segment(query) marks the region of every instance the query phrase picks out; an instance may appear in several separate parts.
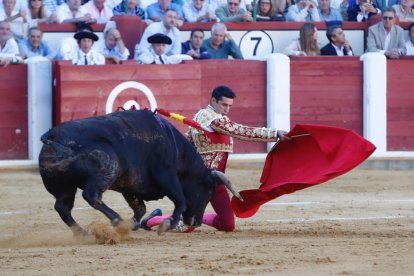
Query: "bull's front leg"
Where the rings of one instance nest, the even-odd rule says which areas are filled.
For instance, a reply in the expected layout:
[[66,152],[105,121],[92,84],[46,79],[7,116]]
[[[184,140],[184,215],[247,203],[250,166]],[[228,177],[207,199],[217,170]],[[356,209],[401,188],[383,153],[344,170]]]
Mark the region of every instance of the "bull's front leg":
[[82,194],[83,198],[95,209],[101,211],[105,216],[109,218],[112,224],[112,225],[117,226],[122,220],[121,216],[116,212],[107,206],[102,200],[102,193],[98,186],[93,184],[93,182],[89,182],[92,183],[92,184],[86,186]]
[[132,194],[132,195],[128,193],[122,193],[122,194],[134,213],[134,215],[131,219],[131,226],[134,231],[140,228],[140,222],[142,218],[146,212],[146,206],[143,200],[140,199],[136,196]]
[[167,231],[172,229],[176,229],[176,228],[179,223],[180,222],[182,213],[185,211],[186,205],[185,198],[179,199],[180,200],[170,198],[173,202],[175,207],[173,213],[171,217],[165,219],[158,227],[157,231],[158,235],[160,235]]
[[161,234],[171,229],[175,229],[179,222],[181,218],[182,213],[186,210],[186,202],[185,198],[180,181],[174,170],[164,170],[162,171],[158,171],[153,174],[154,178],[165,193],[168,198],[174,203],[174,209],[173,213],[171,217],[166,219],[159,225],[158,230],[158,234]]

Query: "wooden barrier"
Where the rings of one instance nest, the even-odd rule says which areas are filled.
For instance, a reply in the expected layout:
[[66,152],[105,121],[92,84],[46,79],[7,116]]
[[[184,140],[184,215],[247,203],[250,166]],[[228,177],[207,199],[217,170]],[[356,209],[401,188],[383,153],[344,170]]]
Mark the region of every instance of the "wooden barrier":
[[409,150],[413,152],[414,148],[414,90],[413,79],[414,57],[405,57],[399,60],[388,60],[387,63],[387,149],[391,151],[393,150],[405,151]]
[[1,101],[0,110],[0,159],[10,160],[15,159],[28,159],[28,119],[27,96],[27,65],[10,65],[6,67],[0,67],[0,97]]
[[[55,85],[54,90],[54,124],[79,118],[101,115],[106,113],[108,99],[119,88],[122,93],[116,97],[108,112],[113,111],[131,100],[142,108],[151,106],[151,100],[143,92],[146,88],[156,101],[156,106],[170,110],[191,118],[197,110],[207,105],[210,99],[212,89],[219,85],[228,85],[236,91],[237,95],[230,117],[241,124],[256,126],[266,126],[266,85],[267,81],[266,62],[250,60],[206,60],[202,61],[189,61],[176,65],[140,65],[131,60],[121,65],[110,64],[105,66],[73,66],[70,62],[58,61],[54,66]],[[358,57],[293,57],[290,62],[290,114],[292,126],[299,123],[332,125],[351,129],[360,134],[363,134],[363,66]],[[0,79],[3,84],[0,89],[2,104],[0,110],[0,159],[28,159],[27,65],[10,65],[0,68]],[[388,104],[387,115],[388,151],[414,151],[414,97],[412,93],[413,81],[411,75],[414,64],[414,58],[404,58],[397,60],[387,60],[387,100]],[[264,143],[256,143],[236,142],[235,152],[240,153],[255,152],[266,152]],[[174,122],[181,132],[185,132],[187,127]]]
[[[228,85],[236,91],[237,97],[230,117],[242,124],[260,126],[266,126],[266,63],[261,61],[217,60],[200,61],[190,61],[177,65],[140,65],[130,62],[120,65],[92,66],[74,66],[67,62],[57,62],[56,67],[56,81],[54,121],[58,123],[74,119],[105,114],[105,109],[108,98],[116,86],[129,81],[137,82],[148,87],[156,99],[158,107],[182,114],[188,117],[192,118],[196,111],[209,103],[212,89],[219,85]],[[127,88],[116,98],[112,110],[115,110],[129,100],[133,100],[139,104],[141,108],[150,107],[150,102],[144,94],[136,89]],[[267,149],[264,143],[236,143],[235,151],[240,153],[247,152],[263,152]],[[184,133],[188,127],[175,122],[173,123]]]
[[319,124],[336,126],[351,129],[362,135],[363,133],[362,113],[363,103],[363,66],[358,57],[295,57],[291,59],[291,125],[298,123]]

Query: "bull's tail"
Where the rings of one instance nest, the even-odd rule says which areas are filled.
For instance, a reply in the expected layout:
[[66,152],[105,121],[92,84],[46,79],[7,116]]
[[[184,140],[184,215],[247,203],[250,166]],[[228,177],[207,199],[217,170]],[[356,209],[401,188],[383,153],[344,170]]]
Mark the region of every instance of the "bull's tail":
[[44,145],[41,152],[39,156],[39,163],[40,167],[59,168],[59,170],[63,170],[69,166],[73,161],[77,159],[75,153],[71,148],[56,141],[54,141],[53,132],[49,131],[41,136],[41,140]]

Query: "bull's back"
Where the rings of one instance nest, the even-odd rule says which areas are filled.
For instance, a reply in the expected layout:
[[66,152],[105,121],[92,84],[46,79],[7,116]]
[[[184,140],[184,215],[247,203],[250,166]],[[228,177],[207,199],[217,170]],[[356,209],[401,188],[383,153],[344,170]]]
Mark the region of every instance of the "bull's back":
[[103,167],[103,170],[118,170],[112,174],[123,174],[127,170],[132,172],[134,179],[139,175],[145,175],[145,168],[155,162],[174,162],[171,157],[173,154],[165,130],[158,118],[150,111],[138,111],[134,110],[114,113],[103,116],[81,119],[63,123],[45,133],[41,139],[44,144],[39,157],[39,166],[42,175],[58,175],[62,178],[79,180],[83,177],[87,177],[92,171],[96,171],[96,167]]

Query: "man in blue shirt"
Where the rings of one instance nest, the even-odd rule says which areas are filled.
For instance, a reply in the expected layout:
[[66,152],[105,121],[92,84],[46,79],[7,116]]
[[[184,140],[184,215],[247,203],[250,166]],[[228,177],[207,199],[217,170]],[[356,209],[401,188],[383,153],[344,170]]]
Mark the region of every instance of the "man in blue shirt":
[[212,26],[211,33],[211,37],[203,41],[203,45],[207,50],[211,56],[212,59],[228,59],[228,56],[232,56],[235,59],[244,59],[240,49],[231,37],[229,32],[227,32],[226,26],[222,23],[216,23]]
[[22,41],[19,45],[20,54],[24,59],[29,58],[35,56],[41,56],[45,57],[49,59],[54,59],[56,56],[56,52],[51,49],[46,43],[47,42],[42,41],[43,33],[38,27],[31,27],[28,32],[28,38]]
[[320,18],[323,21],[343,21],[343,18],[339,11],[335,8],[331,7],[331,0],[319,0],[319,5],[318,10]]
[[172,3],[172,0],[158,0],[157,2],[148,6],[146,12],[147,10],[147,19],[149,19],[155,22],[160,22],[164,16],[167,10],[175,10],[178,18],[176,22],[176,26],[174,27],[179,27],[183,25],[184,19],[183,13],[182,9],[180,5],[175,3]]

